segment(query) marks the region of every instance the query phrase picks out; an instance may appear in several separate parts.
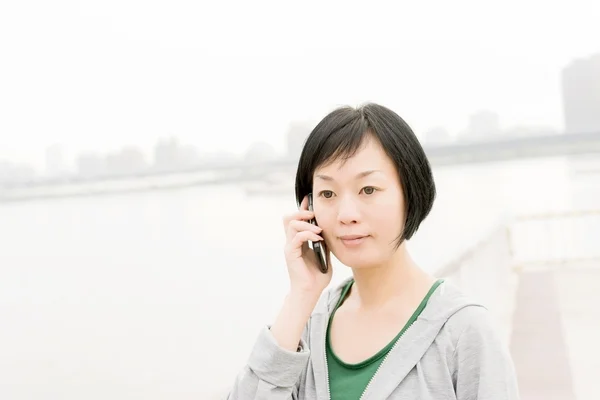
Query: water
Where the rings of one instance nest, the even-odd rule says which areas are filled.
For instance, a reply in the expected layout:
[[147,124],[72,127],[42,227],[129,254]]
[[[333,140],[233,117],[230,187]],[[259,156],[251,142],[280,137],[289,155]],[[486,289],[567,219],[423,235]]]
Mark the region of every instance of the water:
[[[143,193],[107,197],[70,199],[0,205],[0,397],[4,399],[209,399],[224,392],[246,360],[259,328],[273,320],[288,286],[283,254],[283,215],[295,209],[293,195],[274,197],[247,197],[240,186],[226,186]],[[600,174],[589,174],[574,179],[567,159],[538,160],[445,168],[435,171],[439,194],[434,209],[409,247],[419,264],[432,271],[448,262],[508,215],[600,205]],[[333,284],[349,274],[348,269],[336,263]]]

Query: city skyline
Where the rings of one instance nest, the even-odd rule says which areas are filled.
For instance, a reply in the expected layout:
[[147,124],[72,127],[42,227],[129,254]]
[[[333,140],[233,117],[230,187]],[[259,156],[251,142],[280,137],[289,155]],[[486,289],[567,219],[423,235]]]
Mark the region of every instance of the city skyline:
[[[600,52],[586,56],[574,57],[566,62],[560,69],[556,79],[559,85],[561,114],[562,119],[558,124],[534,125],[523,123],[509,125],[504,117],[494,110],[484,107],[480,107],[473,110],[463,118],[464,126],[460,129],[450,129],[446,126],[438,124],[431,125],[428,129],[420,130],[414,128],[415,132],[424,143],[431,138],[440,138],[447,135],[444,141],[450,141],[471,135],[468,129],[473,129],[474,118],[485,115],[489,118],[496,119],[496,131],[501,132],[517,131],[529,128],[540,128],[544,130],[553,132],[567,130],[569,126],[564,119],[568,117],[564,114],[565,98],[574,98],[573,94],[565,90],[565,74],[572,70],[574,65],[579,65],[600,56]],[[109,148],[97,149],[87,148],[69,151],[71,143],[52,143],[46,146],[43,150],[45,157],[38,157],[27,162],[14,161],[6,157],[0,157],[2,163],[13,163],[17,166],[31,168],[39,173],[48,169],[47,153],[49,149],[60,147],[64,163],[71,170],[77,167],[77,159],[83,155],[100,154],[108,155],[118,153],[128,148],[133,148],[142,153],[144,158],[150,160],[152,156],[156,142],[170,138],[180,139],[180,135],[172,134],[159,136],[155,143],[143,145],[138,143],[115,143]],[[259,139],[245,142],[246,147],[231,147],[227,150],[218,148],[206,149],[197,156],[211,158],[211,155],[223,155],[227,154],[232,157],[243,157],[250,147],[258,143],[270,146],[276,154],[286,154],[285,130],[274,143]],[[289,121],[286,128],[295,123],[307,125],[315,122],[315,118],[311,119]],[[199,145],[192,142],[187,145],[200,152]]]
[[[46,148],[44,168],[36,170],[31,164],[14,164],[7,160],[0,160],[0,182],[12,182],[27,181],[31,179],[49,179],[75,176],[83,178],[90,178],[113,175],[176,171],[194,168],[209,164],[267,161],[282,157],[297,157],[306,138],[315,122],[305,121],[291,121],[285,134],[285,149],[279,152],[269,143],[262,141],[253,141],[243,153],[221,152],[202,152],[194,145],[181,142],[178,137],[174,136],[160,138],[149,153],[134,145],[123,145],[116,150],[107,152],[93,151],[84,151],[75,155],[72,160],[67,160],[62,144],[54,144]],[[459,142],[496,140],[500,138],[508,139],[529,136],[559,134],[557,130],[541,126],[515,126],[508,129],[502,128],[501,119],[497,113],[489,110],[480,110],[471,114],[464,129],[451,135],[445,127],[436,127],[420,135],[420,140],[424,146],[449,144]]]
[[[42,164],[46,147],[54,143],[66,144],[66,153],[77,154],[86,150],[115,151],[124,144],[134,144],[148,152],[160,137],[175,135],[201,149],[242,153],[254,141],[268,142],[279,152],[286,148],[282,134],[291,120],[317,120],[337,105],[376,101],[398,111],[419,134],[439,126],[456,133],[466,124],[468,114],[479,108],[497,111],[505,125],[542,125],[561,130],[563,118],[560,83],[561,68],[572,59],[597,52],[600,29],[594,3],[556,2],[542,6],[511,1],[496,5],[466,1],[443,6],[434,13],[425,4],[395,5],[380,14],[374,4],[369,9],[344,7],[347,18],[324,18],[340,11],[331,3],[320,7],[324,15],[317,17],[309,5],[280,4],[276,11],[299,18],[275,20],[260,12],[250,21],[230,13],[231,7],[223,4],[204,5],[187,1],[174,6],[132,1],[109,1],[101,3],[58,1],[51,5],[41,1],[0,6],[0,47],[5,62],[0,64],[0,158]],[[367,11],[380,22],[359,27],[344,25],[354,18],[362,22]],[[225,15],[239,30],[232,30],[207,15]],[[302,17],[322,18],[321,23],[306,31]],[[450,20],[444,15],[462,8],[473,12],[454,13]],[[249,12],[258,7],[240,3],[236,5]],[[398,25],[395,15],[409,15]],[[561,30],[556,29],[556,21],[561,20]],[[341,33],[349,40],[339,40]]]

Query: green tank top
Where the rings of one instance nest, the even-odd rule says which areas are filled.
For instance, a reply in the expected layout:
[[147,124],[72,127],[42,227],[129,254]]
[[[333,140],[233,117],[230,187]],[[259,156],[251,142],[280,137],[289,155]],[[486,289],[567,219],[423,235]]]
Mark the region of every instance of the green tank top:
[[356,364],[349,364],[344,362],[337,357],[333,351],[330,342],[330,331],[331,321],[335,313],[345,299],[354,280],[350,280],[347,285],[343,288],[341,296],[332,313],[329,319],[329,323],[326,334],[326,356],[329,379],[330,393],[331,400],[348,400],[359,399],[371,379],[389,351],[391,350],[397,340],[401,337],[408,327],[413,324],[425,307],[430,296],[443,281],[443,279],[438,279],[430,289],[415,311],[402,329],[393,340],[376,354],[366,360]]

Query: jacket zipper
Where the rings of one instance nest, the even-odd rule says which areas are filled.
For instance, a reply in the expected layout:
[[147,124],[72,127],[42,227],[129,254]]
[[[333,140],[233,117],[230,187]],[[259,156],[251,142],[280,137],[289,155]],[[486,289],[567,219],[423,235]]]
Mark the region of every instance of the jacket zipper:
[[328,370],[327,358],[326,351],[326,345],[324,345],[324,351],[325,371],[326,377],[327,395],[327,399],[330,400],[331,400],[330,386]]
[[[326,333],[323,342],[323,354],[325,370],[326,379],[327,395],[327,400],[331,400],[330,385],[328,369],[326,343],[327,339],[326,337],[327,333]],[[329,320],[328,322],[328,319],[327,322],[325,326],[325,333],[326,331],[327,332]]]
[[[368,390],[371,385],[372,382],[375,377],[388,358],[389,354],[392,353],[397,346],[401,339],[407,331],[411,328],[414,323],[414,321],[413,321],[398,338],[390,350],[385,356],[383,360],[378,367],[373,375],[369,381],[362,394],[361,395],[360,400],[362,400],[363,399],[365,394]],[[328,385],[328,389],[329,391],[329,387]]]

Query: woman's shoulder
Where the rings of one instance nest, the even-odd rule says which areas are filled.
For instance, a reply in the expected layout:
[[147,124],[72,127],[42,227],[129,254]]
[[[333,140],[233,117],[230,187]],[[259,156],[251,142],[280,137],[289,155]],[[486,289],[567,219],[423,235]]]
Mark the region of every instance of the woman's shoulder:
[[472,333],[477,332],[481,334],[488,332],[495,332],[497,327],[492,314],[483,304],[471,304],[462,308],[449,317],[445,326],[446,329],[452,331],[453,335],[456,339],[460,338],[463,334],[471,332]]
[[449,316],[440,333],[448,338],[451,345],[454,351],[460,348],[471,348],[480,349],[487,346],[498,347],[505,347],[503,336],[503,327],[498,323],[498,319],[484,304],[473,301],[471,302],[465,302],[464,306],[457,310]]

